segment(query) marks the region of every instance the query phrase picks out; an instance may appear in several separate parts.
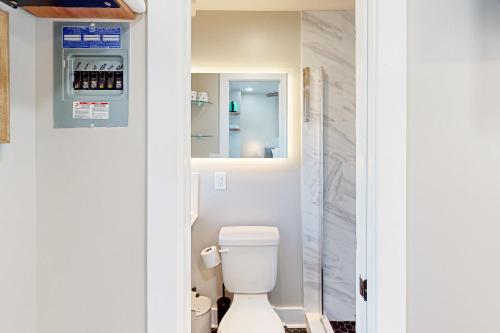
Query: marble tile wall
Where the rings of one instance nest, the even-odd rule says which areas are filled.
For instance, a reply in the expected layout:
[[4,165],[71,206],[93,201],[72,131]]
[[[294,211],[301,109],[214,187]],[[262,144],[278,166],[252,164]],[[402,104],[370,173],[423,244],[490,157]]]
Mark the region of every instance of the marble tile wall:
[[[318,262],[317,255],[322,256],[323,280],[323,288],[322,299],[324,310],[330,321],[355,321],[355,257],[356,242],[355,233],[356,223],[355,210],[355,45],[355,30],[354,13],[349,11],[307,11],[302,14],[302,59],[304,67],[324,68],[324,102],[322,122],[323,153],[322,158],[323,199],[322,208],[322,249],[313,243],[318,240],[308,234],[310,220],[303,220],[304,238],[304,277],[317,274],[317,267],[310,269]],[[307,293],[315,294],[311,291],[306,289],[309,282],[304,279],[304,301],[310,298]],[[311,154],[308,146],[303,146],[303,160],[309,159]],[[306,145],[309,140],[307,136],[311,134],[304,130],[303,139]],[[316,221],[312,227],[317,228]],[[307,210],[306,203],[302,206]],[[304,166],[308,167],[306,160]],[[318,160],[316,155],[313,160]]]

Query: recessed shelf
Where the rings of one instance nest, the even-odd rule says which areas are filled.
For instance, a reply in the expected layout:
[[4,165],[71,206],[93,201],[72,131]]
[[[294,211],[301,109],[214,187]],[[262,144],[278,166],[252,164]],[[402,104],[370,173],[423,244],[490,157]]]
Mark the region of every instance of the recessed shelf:
[[240,131],[240,128],[229,128],[230,131]]
[[197,134],[195,135],[191,135],[191,138],[195,138],[199,139],[206,138],[211,138],[215,137],[213,135]]
[[229,114],[234,116],[239,115],[241,115],[241,112],[229,112]]

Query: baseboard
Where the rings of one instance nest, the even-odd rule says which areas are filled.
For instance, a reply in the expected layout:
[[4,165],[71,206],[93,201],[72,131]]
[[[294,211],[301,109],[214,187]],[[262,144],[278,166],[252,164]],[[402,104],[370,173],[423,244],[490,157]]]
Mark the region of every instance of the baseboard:
[[285,324],[289,328],[305,328],[306,324],[305,309],[302,307],[275,307],[276,312],[277,312],[281,319]]
[[318,313],[306,313],[307,327],[307,332],[310,333],[333,333],[333,330],[330,325],[325,325],[325,320],[322,314]]
[[[292,328],[305,328],[306,324],[305,309],[301,307],[275,307],[276,312],[287,327]],[[212,328],[216,328],[218,326],[217,319],[217,308],[212,306],[211,312]]]

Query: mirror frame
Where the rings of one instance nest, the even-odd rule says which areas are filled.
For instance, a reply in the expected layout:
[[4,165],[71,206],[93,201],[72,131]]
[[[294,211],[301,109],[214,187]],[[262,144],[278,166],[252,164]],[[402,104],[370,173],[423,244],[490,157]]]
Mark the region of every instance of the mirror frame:
[[[193,70],[191,74],[220,74],[219,85],[219,129],[224,127],[224,123],[229,122],[229,113],[220,112],[223,105],[229,105],[229,85],[231,81],[275,81],[279,82],[279,142],[280,148],[285,153],[284,156],[276,158],[249,158],[241,157],[237,158],[223,157],[211,158],[191,157],[191,160],[206,161],[216,160],[223,161],[239,161],[262,160],[268,161],[285,160],[289,158],[288,131],[289,118],[288,101],[289,97],[288,80],[289,73],[285,72],[276,73],[274,72],[265,72],[259,73],[251,72],[247,73],[243,72],[213,71]],[[229,152],[229,132],[225,133],[219,133],[220,137],[219,144],[219,153],[225,151]]]

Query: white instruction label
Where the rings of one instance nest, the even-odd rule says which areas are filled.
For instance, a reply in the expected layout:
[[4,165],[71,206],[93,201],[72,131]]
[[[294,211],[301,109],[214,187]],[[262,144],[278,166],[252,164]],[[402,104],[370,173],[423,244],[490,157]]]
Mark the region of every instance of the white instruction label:
[[109,118],[109,110],[110,102],[73,102],[73,119],[87,119],[108,120]]

